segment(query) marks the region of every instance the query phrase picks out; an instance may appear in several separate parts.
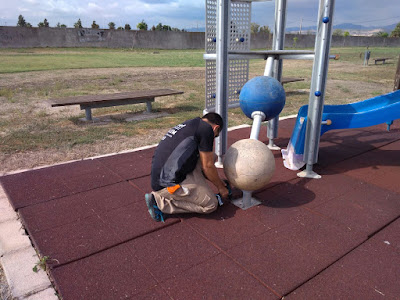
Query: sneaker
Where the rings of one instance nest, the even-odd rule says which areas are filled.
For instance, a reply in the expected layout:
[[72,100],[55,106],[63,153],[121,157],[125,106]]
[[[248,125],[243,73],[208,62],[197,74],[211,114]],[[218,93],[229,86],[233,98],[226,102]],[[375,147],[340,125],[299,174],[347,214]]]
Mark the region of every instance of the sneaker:
[[148,211],[152,219],[158,222],[162,221],[163,223],[164,221],[164,216],[160,209],[158,207],[153,194],[149,193],[151,194],[145,194],[145,199],[148,209]]

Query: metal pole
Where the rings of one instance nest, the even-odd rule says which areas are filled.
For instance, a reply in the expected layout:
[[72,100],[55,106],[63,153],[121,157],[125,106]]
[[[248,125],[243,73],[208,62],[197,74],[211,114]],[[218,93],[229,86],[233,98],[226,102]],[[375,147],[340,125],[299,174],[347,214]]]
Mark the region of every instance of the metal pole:
[[225,126],[217,139],[216,138],[215,150],[218,157],[216,164],[218,167],[222,167],[223,159],[227,146],[227,136],[228,114],[227,110],[228,94],[228,62],[229,35],[228,26],[229,22],[230,0],[218,0],[217,11],[217,28],[216,33],[217,39],[216,52],[217,56],[216,61],[216,111],[223,118]]
[[[276,0],[275,5],[275,21],[273,43],[273,50],[283,50],[284,46],[285,35],[286,13],[286,0]],[[269,142],[268,147],[273,150],[279,150],[280,148],[274,144],[274,139],[278,137],[278,130],[279,116],[275,117],[275,118],[268,121],[267,130],[267,137],[269,138]],[[267,76],[271,76],[280,81],[282,77],[282,59],[274,59],[273,65],[268,59],[264,75]]]
[[321,129],[322,116],[326,83],[329,61],[329,53],[332,35],[332,30],[333,16],[335,0],[320,0],[318,22],[318,26],[315,45],[315,56],[313,68],[308,111],[306,135],[305,139],[304,158],[304,162],[306,162],[306,170],[297,174],[299,177],[320,178],[321,176],[312,171],[313,165],[317,162]]
[[253,122],[250,137],[250,139],[254,139],[258,140],[260,130],[262,121],[264,121],[266,117],[264,113],[260,111],[256,111],[254,112],[253,112],[251,116],[252,116]]

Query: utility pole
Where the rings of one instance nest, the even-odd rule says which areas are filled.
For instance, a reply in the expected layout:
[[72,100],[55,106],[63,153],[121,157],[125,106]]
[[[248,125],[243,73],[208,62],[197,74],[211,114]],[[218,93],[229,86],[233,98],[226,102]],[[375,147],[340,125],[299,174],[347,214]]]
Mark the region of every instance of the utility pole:
[[301,35],[302,29],[302,24],[303,18],[301,18],[300,22],[300,26],[299,35]]

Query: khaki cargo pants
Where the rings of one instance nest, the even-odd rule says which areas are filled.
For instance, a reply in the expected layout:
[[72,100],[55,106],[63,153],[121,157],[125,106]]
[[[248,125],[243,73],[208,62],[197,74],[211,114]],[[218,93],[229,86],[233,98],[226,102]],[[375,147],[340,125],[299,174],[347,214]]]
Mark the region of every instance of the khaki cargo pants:
[[218,201],[215,194],[209,186],[202,172],[200,159],[194,171],[186,176],[186,179],[179,185],[182,186],[172,194],[165,188],[159,191],[153,192],[156,201],[159,208],[162,212],[167,214],[186,213],[192,213],[192,212],[205,214],[210,213],[216,210],[218,206]]

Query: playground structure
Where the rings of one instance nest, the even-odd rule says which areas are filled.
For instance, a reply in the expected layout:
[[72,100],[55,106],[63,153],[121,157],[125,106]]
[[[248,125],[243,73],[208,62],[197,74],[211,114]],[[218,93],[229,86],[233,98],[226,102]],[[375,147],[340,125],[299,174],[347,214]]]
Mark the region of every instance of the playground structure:
[[[285,27],[286,21],[286,0],[275,0],[275,20],[272,51],[250,51],[250,16],[252,0],[206,0],[206,8],[206,53],[204,57],[206,61],[206,111],[214,110],[222,116],[226,123],[228,122],[227,108],[237,107],[240,93],[243,86],[248,79],[249,59],[266,59],[264,76],[272,77],[281,82],[282,78],[282,59],[314,59],[309,98],[309,104],[301,108],[287,149],[282,150],[285,166],[290,169],[297,170],[306,165],[305,170],[297,174],[299,177],[320,178],[321,176],[313,171],[313,166],[318,160],[318,155],[320,136],[329,129],[352,128],[370,126],[386,122],[389,128],[394,119],[400,118],[400,93],[396,92],[355,103],[346,105],[334,105],[324,106],[324,101],[329,59],[335,57],[329,55],[332,33],[333,15],[335,0],[320,0],[314,51],[290,50],[284,50]],[[278,136],[279,115],[268,121],[267,134],[269,141],[268,148],[275,150],[280,150],[274,143],[274,139]],[[217,165],[221,166],[227,146],[227,131],[225,127],[216,143]],[[261,123],[266,120],[265,115],[261,112],[245,113],[252,116],[253,122],[250,139],[258,139]],[[244,191],[239,205],[243,210],[257,204],[252,202],[251,193]]]
[[[287,0],[275,0],[275,21],[273,37],[273,46],[271,51],[249,51],[250,47],[251,5],[254,1],[218,0],[206,0],[206,53],[204,57],[206,61],[206,111],[214,110],[222,116],[226,124],[228,123],[228,108],[238,106],[238,98],[242,87],[248,79],[249,59],[267,59],[263,76],[270,76],[281,82],[282,74],[282,59],[314,59],[306,131],[304,158],[307,166],[305,171],[301,172],[299,176],[314,178],[321,177],[311,169],[317,161],[321,123],[321,118],[323,107],[331,39],[334,4],[335,0],[320,0],[319,7],[317,32],[314,51],[290,50],[283,50],[284,46]],[[227,129],[225,128],[216,142],[217,165],[221,166],[227,146]],[[274,140],[278,135],[279,115],[268,122],[267,135],[269,139],[269,149],[279,150],[274,144]],[[265,119],[261,117],[254,117],[253,124],[250,138],[258,139],[261,123]],[[241,208],[245,209],[252,206],[250,193],[246,193],[241,203]]]

